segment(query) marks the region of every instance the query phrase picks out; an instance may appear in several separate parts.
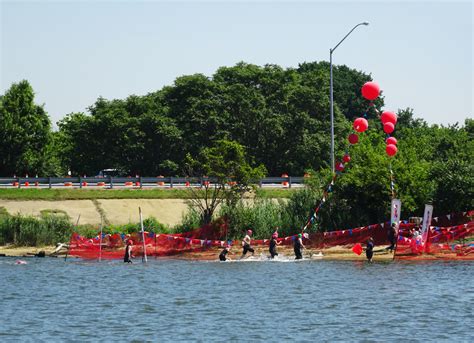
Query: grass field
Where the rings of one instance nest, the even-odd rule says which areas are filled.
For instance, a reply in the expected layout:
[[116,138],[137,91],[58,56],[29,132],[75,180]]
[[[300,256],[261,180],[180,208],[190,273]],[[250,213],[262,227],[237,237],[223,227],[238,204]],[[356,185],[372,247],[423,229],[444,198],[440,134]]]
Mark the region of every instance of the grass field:
[[[96,190],[74,189],[0,189],[0,199],[9,200],[48,200],[52,201],[61,200],[81,200],[104,199],[189,199],[192,195],[190,191],[185,189],[150,189],[122,190],[112,189]],[[257,189],[258,196],[265,198],[289,198],[295,190],[287,189]]]

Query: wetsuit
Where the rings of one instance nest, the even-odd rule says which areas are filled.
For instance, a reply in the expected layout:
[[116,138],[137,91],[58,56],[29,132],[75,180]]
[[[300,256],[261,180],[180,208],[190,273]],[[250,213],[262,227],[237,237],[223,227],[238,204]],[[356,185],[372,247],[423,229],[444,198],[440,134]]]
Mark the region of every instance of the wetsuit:
[[301,244],[300,239],[298,238],[296,238],[294,243],[294,247],[295,259],[302,259]]
[[272,259],[273,258],[276,256],[278,256],[276,249],[277,242],[275,238],[271,238],[269,247],[269,251]]
[[124,263],[132,263],[131,256],[131,246],[129,245],[127,245],[125,251],[124,259]]
[[254,249],[252,248],[251,247],[248,243],[244,242],[243,249],[243,255],[245,255],[249,250],[252,253],[254,253]]
[[226,261],[227,257],[226,259],[226,256],[229,251],[226,249],[224,249],[219,255],[220,262],[221,261]]
[[394,250],[396,241],[396,233],[395,228],[391,227],[389,230],[388,237],[389,243],[390,241],[390,246],[386,249],[389,250]]
[[246,253],[250,251],[253,255],[254,251],[254,250],[247,241],[250,241],[250,237],[248,235],[244,237],[243,244],[243,251],[242,255],[246,255]]
[[373,256],[373,253],[374,243],[370,241],[368,241],[367,244],[366,252],[366,256],[368,260],[371,260]]

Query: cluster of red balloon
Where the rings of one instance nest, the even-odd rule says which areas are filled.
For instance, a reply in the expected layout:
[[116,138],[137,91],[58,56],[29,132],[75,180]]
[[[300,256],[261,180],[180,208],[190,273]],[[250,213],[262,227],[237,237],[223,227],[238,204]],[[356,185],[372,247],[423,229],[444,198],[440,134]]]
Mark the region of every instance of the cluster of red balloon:
[[[395,113],[388,111],[384,111],[381,116],[381,120],[383,125],[384,132],[389,135],[394,131],[397,120],[397,117]],[[397,141],[395,137],[389,137],[387,138],[386,143],[386,151],[387,155],[392,156],[394,156],[397,152],[398,151],[397,146]]]
[[[362,93],[363,97],[371,101],[376,99],[379,95],[380,91],[379,87],[376,83],[372,82],[367,82],[362,88]],[[353,127],[356,132],[359,133],[365,132],[368,128],[368,121],[363,117],[359,117],[354,120]],[[335,167],[338,172],[342,172],[344,170],[345,166],[351,159],[350,155],[346,152],[342,159],[342,162],[337,162]],[[352,133],[348,136],[349,144],[353,145],[357,144],[359,139],[358,135],[356,133]]]

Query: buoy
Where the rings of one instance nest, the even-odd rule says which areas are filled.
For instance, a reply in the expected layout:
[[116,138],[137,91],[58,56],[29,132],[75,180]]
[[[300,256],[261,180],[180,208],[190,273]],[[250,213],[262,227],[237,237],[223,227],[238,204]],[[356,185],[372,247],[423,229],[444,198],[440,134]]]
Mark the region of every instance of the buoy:
[[[289,182],[287,181],[283,181],[282,184],[283,187],[287,187],[289,186]],[[286,178],[289,176],[285,173],[281,175],[282,178]]]
[[64,186],[69,187],[71,187],[73,185],[72,182],[66,182],[65,181]]
[[27,180],[24,184],[25,187],[29,187],[29,183]]
[[97,186],[105,186],[105,182],[99,182],[98,181]]
[[129,181],[127,181],[126,183],[125,181],[125,186],[129,187],[132,186],[133,186],[133,182]]
[[185,184],[186,187],[189,187],[190,186],[190,182],[188,181],[186,181]]
[[82,181],[82,186],[85,187],[87,187],[88,183],[84,181],[83,183]]
[[140,186],[140,182],[136,181],[138,182],[135,182],[135,186],[139,187]]
[[13,182],[13,184],[11,184],[15,187],[18,187],[19,183],[17,182]]

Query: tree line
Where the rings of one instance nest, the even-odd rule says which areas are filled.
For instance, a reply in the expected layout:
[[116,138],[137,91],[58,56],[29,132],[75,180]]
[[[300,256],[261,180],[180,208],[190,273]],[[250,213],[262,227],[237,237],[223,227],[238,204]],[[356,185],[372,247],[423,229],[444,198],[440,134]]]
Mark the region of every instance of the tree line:
[[[315,187],[323,188],[330,178],[329,67],[327,62],[302,63],[296,68],[285,68],[275,65],[258,66],[241,62],[231,67],[221,67],[210,77],[200,74],[178,77],[173,84],[143,96],[132,95],[125,99],[108,100],[101,97],[84,112],[68,114],[57,123],[59,129],[53,132],[50,120],[43,106],[35,104],[33,87],[26,80],[13,84],[0,98],[0,175],[65,175],[69,169],[74,175],[95,175],[103,168],[116,168],[129,175],[158,176],[183,176],[188,173],[187,160],[197,160],[216,146],[216,142],[232,142],[242,146],[249,167],[264,171],[266,175],[300,175],[311,170],[317,181]],[[394,135],[398,140],[399,153],[391,159],[384,154],[385,138],[376,113],[359,94],[361,86],[372,79],[370,75],[344,66],[335,66],[334,71],[336,154],[341,157],[347,149],[352,159],[343,174],[339,176],[322,217],[328,225],[337,226],[339,222],[362,223],[373,222],[385,216],[391,193],[389,168],[393,170],[395,191],[404,203],[404,208],[412,214],[420,214],[425,203],[431,202],[440,213],[474,208],[474,172],[472,160],[474,153],[474,120],[466,119],[465,123],[447,126],[431,125],[416,117],[410,108],[399,110],[397,128]],[[371,130],[361,135],[360,143],[348,148],[347,141],[353,119],[363,115],[367,116]],[[374,104],[373,109],[383,109],[384,102],[382,95]]]

